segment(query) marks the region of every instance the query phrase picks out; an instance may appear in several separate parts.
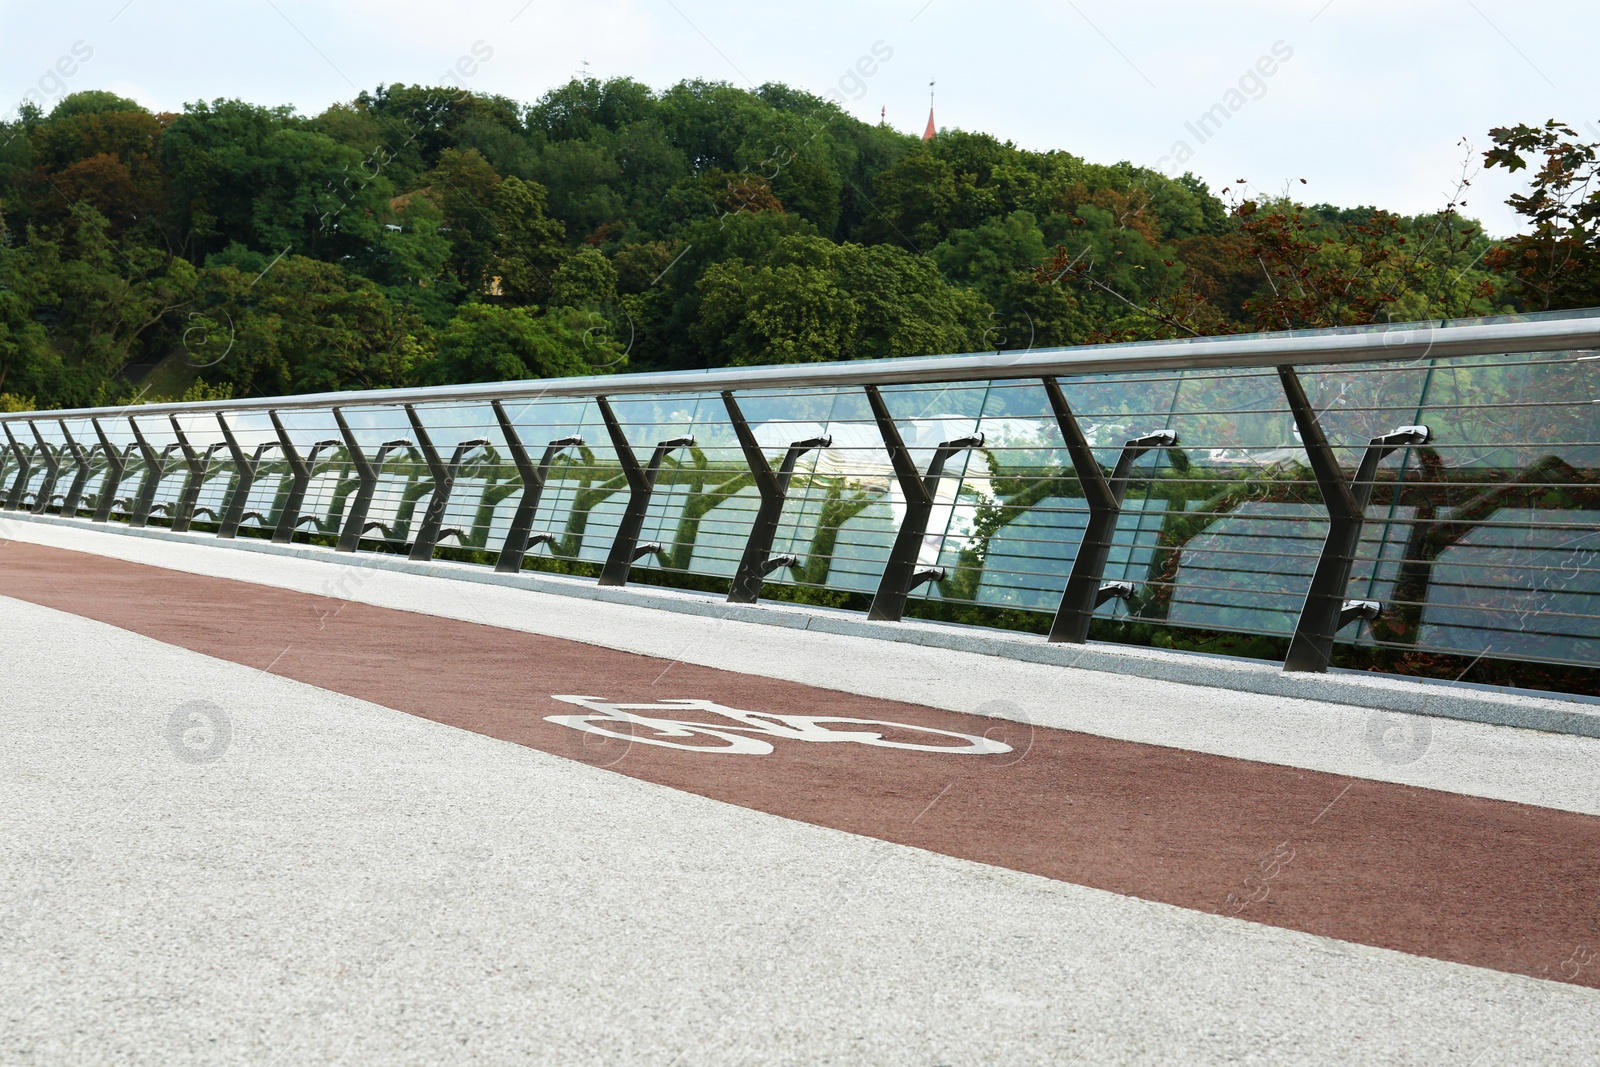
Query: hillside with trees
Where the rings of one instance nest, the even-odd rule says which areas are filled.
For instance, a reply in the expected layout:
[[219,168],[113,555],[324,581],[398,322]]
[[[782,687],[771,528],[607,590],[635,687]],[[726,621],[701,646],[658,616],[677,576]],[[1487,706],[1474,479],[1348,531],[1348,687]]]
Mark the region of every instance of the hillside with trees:
[[1126,339],[1465,316],[1600,303],[1593,150],[1559,124],[1495,130],[1487,165],[1531,169],[1531,191],[1514,203],[1534,226],[1528,236],[1495,242],[1454,203],[1415,217],[1255,196],[1129,165],[1098,165],[1064,151],[1030,152],[983,134],[948,129],[931,141],[856,120],[824,100],[777,84],[752,91],[692,80],[658,92],[629,79],[571,81],[530,106],[496,96],[392,84],[307,118],[288,109],[222,99],[159,115],[105,91],[80,92],[0,126],[0,403],[17,410],[204,396],[242,396],[582,374],[1016,349]]

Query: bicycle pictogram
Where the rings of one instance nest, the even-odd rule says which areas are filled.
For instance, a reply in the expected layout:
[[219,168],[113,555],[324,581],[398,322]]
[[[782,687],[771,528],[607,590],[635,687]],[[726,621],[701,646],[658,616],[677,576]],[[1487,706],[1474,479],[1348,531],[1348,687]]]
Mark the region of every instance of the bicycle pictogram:
[[[681,750],[766,756],[776,750],[769,738],[815,743],[855,743],[873,747],[963,755],[993,755],[1011,752],[1011,745],[984,737],[904,723],[826,715],[789,715],[731,708],[706,699],[677,699],[654,703],[618,703],[591,696],[553,695],[553,699],[584,708],[584,713],[546,716],[547,721],[582,731],[631,742]],[[829,726],[849,726],[863,729],[833,729]],[[699,721],[713,716],[726,721]],[[901,740],[908,735],[919,740]]]

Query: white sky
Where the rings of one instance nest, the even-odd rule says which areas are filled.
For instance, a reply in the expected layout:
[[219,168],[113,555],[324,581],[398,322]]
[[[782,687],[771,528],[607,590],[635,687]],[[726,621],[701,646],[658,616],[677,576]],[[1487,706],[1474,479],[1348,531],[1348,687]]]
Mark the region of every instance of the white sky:
[[[1600,141],[1600,67],[1591,54],[1600,37],[1600,4],[1592,0],[1128,0],[1010,0],[829,0],[780,6],[728,0],[433,0],[212,0],[98,0],[92,3],[0,0],[0,101],[101,87],[161,110],[222,95],[313,112],[384,82],[433,83],[477,42],[493,51],[467,84],[529,102],[588,64],[597,77],[629,75],[658,88],[690,76],[748,85],[778,80],[825,96],[879,42],[893,53],[861,87],[846,81],[852,113],[918,133],[926,122],[929,79],[936,79],[939,124],[989,132],[1031,149],[1066,149],[1093,161],[1159,165],[1180,138],[1196,151],[1187,166],[1217,187],[1241,177],[1268,191],[1292,182],[1299,197],[1347,205],[1374,204],[1409,213],[1436,209],[1448,198],[1469,142],[1481,153],[1489,127],[1559,117]],[[1213,105],[1278,41],[1293,52],[1215,135],[1202,145],[1184,127]],[[1466,208],[1499,235],[1516,228],[1515,216],[1501,202],[1523,182],[1496,171],[1474,184]],[[75,44],[93,53],[68,79],[50,73]]]

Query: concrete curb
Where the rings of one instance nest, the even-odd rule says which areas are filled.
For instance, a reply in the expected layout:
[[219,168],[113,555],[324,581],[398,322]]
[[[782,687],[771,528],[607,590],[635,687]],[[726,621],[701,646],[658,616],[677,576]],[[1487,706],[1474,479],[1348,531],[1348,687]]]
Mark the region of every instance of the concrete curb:
[[486,567],[445,561],[413,562],[402,556],[373,553],[341,554],[320,546],[281,545],[251,537],[222,541],[209,534],[180,534],[161,528],[131,529],[120,524],[9,512],[6,519],[210,547],[224,547],[335,564],[524,589],[549,594],[721,619],[947,649],[954,651],[1265,695],[1330,702],[1390,712],[1425,715],[1565,734],[1600,738],[1600,699],[1349,671],[1315,674],[1285,674],[1276,664],[1204,654],[1098,643],[1081,646],[1051,645],[1040,635],[914,620],[898,623],[870,622],[853,612],[783,603],[731,605],[714,595],[655,587],[601,587],[588,580],[540,573],[500,574]]

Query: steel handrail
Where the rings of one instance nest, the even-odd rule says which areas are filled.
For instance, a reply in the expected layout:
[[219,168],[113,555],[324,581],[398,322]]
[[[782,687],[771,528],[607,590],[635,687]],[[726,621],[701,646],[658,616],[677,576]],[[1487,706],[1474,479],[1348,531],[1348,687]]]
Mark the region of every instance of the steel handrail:
[[[543,379],[461,385],[305,394],[285,397],[74,409],[48,412],[51,418],[237,411],[290,410],[545,398],[585,398],[647,394],[745,392],[800,388],[994,381],[1126,372],[1388,362],[1492,354],[1600,348],[1599,316],[1467,324],[1407,323],[1300,334],[1264,334],[972,354]],[[37,418],[41,412],[0,414],[0,423]]]

